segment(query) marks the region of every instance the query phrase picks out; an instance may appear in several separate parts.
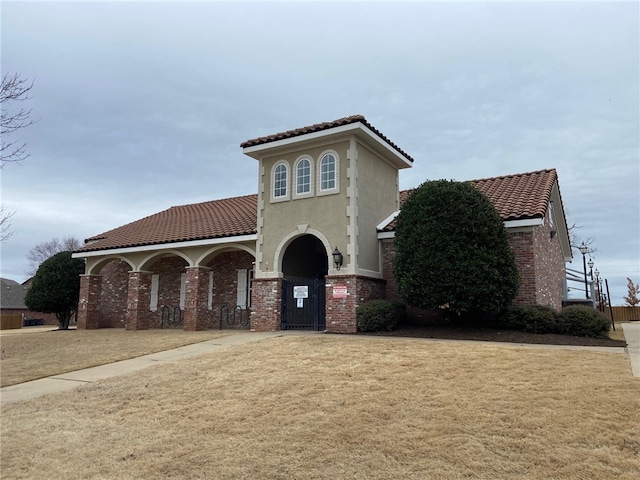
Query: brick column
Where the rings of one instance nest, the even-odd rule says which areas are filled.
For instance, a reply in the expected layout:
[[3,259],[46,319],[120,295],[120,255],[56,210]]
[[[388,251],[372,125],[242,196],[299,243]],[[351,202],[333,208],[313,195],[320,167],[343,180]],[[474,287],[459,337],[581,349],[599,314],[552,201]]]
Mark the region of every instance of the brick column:
[[145,330],[149,328],[150,305],[151,280],[152,273],[150,272],[130,271],[128,282],[127,309],[125,323],[125,330]]
[[184,314],[184,330],[196,331],[203,330],[207,328],[209,314],[208,305],[208,294],[209,274],[210,268],[202,267],[187,267],[186,272],[185,309]]
[[251,331],[279,331],[281,327],[282,287],[282,278],[268,279],[258,279],[254,278],[252,290],[251,325]]
[[[357,333],[357,325],[355,313],[357,298],[356,276],[328,276],[325,281],[326,293],[325,307],[326,331],[332,333]],[[339,288],[335,290],[340,292],[340,296],[334,296],[334,286]],[[346,287],[346,297],[341,297],[344,291],[343,287]]]
[[102,282],[102,275],[86,275],[81,275],[79,301],[77,316],[77,329],[95,329],[99,328],[100,320],[100,297]]

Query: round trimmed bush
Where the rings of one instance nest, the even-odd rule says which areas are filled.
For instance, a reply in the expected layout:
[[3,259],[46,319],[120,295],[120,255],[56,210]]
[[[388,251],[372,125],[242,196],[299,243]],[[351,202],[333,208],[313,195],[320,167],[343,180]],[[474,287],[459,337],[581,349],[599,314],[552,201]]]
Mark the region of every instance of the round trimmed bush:
[[500,316],[499,326],[515,330],[538,334],[547,333],[559,333],[558,314],[553,308],[541,305],[526,305],[522,306],[511,306],[506,308]]
[[579,336],[597,338],[609,338],[610,322],[602,313],[591,307],[578,305],[565,307],[559,315],[559,325],[560,333],[567,335]]
[[385,300],[373,300],[359,306],[356,310],[357,328],[359,332],[372,332],[384,330],[390,331],[394,329],[398,323],[406,314],[406,309],[403,304],[396,302],[392,302]]

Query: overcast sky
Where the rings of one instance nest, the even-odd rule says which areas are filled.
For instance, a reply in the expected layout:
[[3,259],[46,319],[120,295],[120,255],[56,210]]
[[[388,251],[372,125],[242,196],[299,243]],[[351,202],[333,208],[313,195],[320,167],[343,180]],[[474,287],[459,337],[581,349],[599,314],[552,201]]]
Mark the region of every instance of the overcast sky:
[[[416,160],[412,169],[401,171],[401,189],[415,187],[429,179],[471,180],[556,167],[568,225],[577,225],[580,239],[593,238],[595,267],[608,279],[614,304],[622,304],[628,276],[640,282],[639,2],[412,2],[327,2],[321,3],[223,2],[17,2],[1,1],[1,68],[36,81],[28,105],[39,122],[18,134],[32,155],[21,165],[7,165],[2,171],[2,202],[7,210],[16,212],[12,220],[13,237],[2,243],[0,276],[22,282],[27,278],[27,252],[38,243],[66,236],[86,238],[173,206],[257,192],[257,162],[243,154],[239,145],[244,140],[359,113]],[[582,271],[582,257],[577,251],[570,267]]]

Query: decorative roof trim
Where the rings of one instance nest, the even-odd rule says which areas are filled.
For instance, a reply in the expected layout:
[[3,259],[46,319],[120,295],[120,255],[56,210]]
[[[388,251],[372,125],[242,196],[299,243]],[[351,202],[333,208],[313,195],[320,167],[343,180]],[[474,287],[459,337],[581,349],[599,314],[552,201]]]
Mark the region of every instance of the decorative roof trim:
[[401,166],[410,167],[414,163],[412,158],[373,126],[367,122],[363,115],[355,115],[328,122],[304,127],[246,141],[240,144],[244,153],[254,158],[258,158],[255,153],[262,151],[298,143],[326,136],[353,131],[361,131],[391,153],[400,160]]
[[[506,229],[538,226],[542,226],[544,222],[542,218],[535,218],[531,219],[509,220],[503,222]],[[384,239],[395,238],[395,230],[389,231],[381,231],[396,218],[390,218],[389,222],[382,222],[377,228],[379,231],[377,237],[379,240]]]
[[531,226],[544,226],[544,219],[540,217],[535,218],[511,220],[504,221],[505,228],[515,228]]
[[378,230],[382,230],[386,227],[394,220],[395,220],[400,213],[400,210],[397,210],[390,215],[381,222],[381,223],[377,225],[376,229]]
[[97,256],[114,255],[150,251],[171,249],[225,244],[238,243],[249,241],[257,241],[257,233],[250,235],[246,235],[223,237],[209,239],[180,242],[176,242],[128,247],[89,251],[83,251],[72,254],[72,258],[84,258]]

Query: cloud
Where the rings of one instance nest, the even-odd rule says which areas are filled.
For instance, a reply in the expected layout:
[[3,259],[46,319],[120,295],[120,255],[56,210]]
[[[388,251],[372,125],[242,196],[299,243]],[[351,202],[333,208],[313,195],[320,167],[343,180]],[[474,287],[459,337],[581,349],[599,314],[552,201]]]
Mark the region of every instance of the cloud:
[[639,83],[639,7],[636,3],[600,2],[415,2],[397,3],[375,2],[257,2],[4,2],[2,20],[3,71],[15,71],[36,81],[31,104],[40,122],[23,132],[32,155],[22,167],[6,167],[2,173],[2,202],[17,212],[14,221],[15,237],[2,245],[2,276],[20,279],[27,251],[38,243],[70,234],[85,238],[175,205],[256,192],[257,161],[243,155],[238,144],[247,139],[360,113],[415,159],[414,168],[401,172],[401,188],[415,187],[427,179],[448,178],[466,180],[556,167],[569,223],[583,226],[579,234],[596,239],[598,265],[604,276],[611,275],[618,298],[626,292],[626,276],[640,278],[639,265]]

